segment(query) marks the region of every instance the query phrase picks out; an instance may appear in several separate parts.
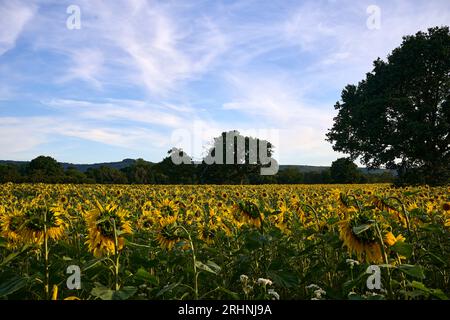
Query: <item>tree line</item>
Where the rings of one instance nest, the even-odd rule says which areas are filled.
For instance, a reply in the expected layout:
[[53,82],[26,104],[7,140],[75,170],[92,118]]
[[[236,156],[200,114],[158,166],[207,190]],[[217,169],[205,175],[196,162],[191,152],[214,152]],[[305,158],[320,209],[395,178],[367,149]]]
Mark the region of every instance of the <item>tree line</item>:
[[174,151],[170,150],[168,156],[158,163],[154,163],[139,159],[135,160],[130,166],[120,169],[108,166],[101,166],[97,168],[90,168],[83,172],[74,167],[63,168],[63,166],[50,156],[40,156],[25,164],[0,164],[0,183],[12,182],[17,183],[62,183],[85,184],[269,184],[317,184],[340,183],[369,183],[392,182],[396,179],[389,171],[378,174],[366,174],[360,171],[355,164],[345,157],[333,162],[331,167],[320,171],[302,172],[295,168],[290,167],[280,170],[277,174],[270,176],[261,176],[257,170],[241,167],[237,165],[207,165],[203,163],[175,165],[169,155]]

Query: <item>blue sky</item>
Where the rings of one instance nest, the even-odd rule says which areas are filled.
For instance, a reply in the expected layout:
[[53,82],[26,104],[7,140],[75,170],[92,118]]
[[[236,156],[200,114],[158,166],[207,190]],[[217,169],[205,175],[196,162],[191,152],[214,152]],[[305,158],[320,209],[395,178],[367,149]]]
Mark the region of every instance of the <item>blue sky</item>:
[[[281,164],[328,165],[339,156],[325,140],[325,134],[331,126],[335,111],[333,107],[345,85],[362,79],[377,57],[386,58],[387,54],[401,43],[402,37],[433,26],[450,24],[450,2],[446,0],[414,1],[258,1],[254,0],[154,1],[135,0],[119,1],[62,1],[40,0],[34,1],[0,0],[0,159],[29,160],[41,154],[51,155],[60,161],[79,163],[102,162],[141,157],[151,161],[160,161],[171,146],[181,147],[198,159],[204,154],[204,145],[224,130],[238,129],[242,133],[268,139],[275,145],[276,157]],[[71,4],[80,7],[81,29],[67,29],[66,22],[70,15],[66,11]],[[372,6],[379,8],[379,23],[374,27]]]

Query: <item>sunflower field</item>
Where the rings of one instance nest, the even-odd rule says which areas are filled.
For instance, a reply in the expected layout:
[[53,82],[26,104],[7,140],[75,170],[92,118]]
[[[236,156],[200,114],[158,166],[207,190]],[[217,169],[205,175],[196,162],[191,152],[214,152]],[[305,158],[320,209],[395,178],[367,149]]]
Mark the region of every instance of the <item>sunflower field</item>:
[[60,300],[115,299],[342,299],[448,299],[450,292],[450,187],[417,187],[395,188],[388,185],[280,185],[236,186],[136,185],[79,185],[15,184],[0,184],[0,299]]

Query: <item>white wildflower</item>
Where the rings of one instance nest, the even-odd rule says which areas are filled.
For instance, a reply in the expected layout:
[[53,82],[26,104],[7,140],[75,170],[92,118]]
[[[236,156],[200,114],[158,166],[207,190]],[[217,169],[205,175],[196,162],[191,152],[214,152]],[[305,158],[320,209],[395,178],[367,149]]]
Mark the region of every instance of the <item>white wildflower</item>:
[[348,297],[355,295],[357,295],[357,293],[353,291],[352,291],[348,293]]
[[346,263],[350,265],[351,269],[352,268],[356,265],[359,265],[360,264],[359,261],[352,259],[346,259]]
[[280,298],[279,294],[273,289],[269,289],[268,292],[268,294],[273,296],[274,297],[273,300],[279,300]]
[[247,275],[243,274],[241,275],[240,276],[240,280],[242,283],[246,283],[248,280],[249,279]]
[[265,286],[270,285],[268,286],[272,285],[272,281],[270,279],[258,278],[257,283],[258,285],[262,285]]
[[314,293],[315,297],[319,299],[323,297],[321,296],[326,294],[326,292],[322,289],[320,288],[314,291]]
[[311,284],[305,287],[308,289],[322,289],[320,287],[315,284]]

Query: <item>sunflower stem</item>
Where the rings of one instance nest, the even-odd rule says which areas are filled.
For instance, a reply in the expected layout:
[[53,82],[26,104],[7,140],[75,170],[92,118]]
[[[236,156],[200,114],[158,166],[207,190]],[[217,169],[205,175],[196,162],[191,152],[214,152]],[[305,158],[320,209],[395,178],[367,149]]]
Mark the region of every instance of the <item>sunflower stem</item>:
[[259,216],[260,222],[260,231],[261,235],[263,238],[262,246],[263,254],[263,273],[266,274],[267,272],[267,266],[266,247],[266,241],[264,233],[264,222],[260,212],[260,218]]
[[302,205],[309,209],[313,212],[316,224],[317,230],[318,232],[320,229],[320,225],[318,216],[316,210],[311,206],[309,204],[303,203]]
[[387,198],[387,200],[392,199],[398,202],[402,207],[402,211],[404,216],[405,216],[408,233],[408,235],[411,239],[411,231],[410,224],[409,215],[405,207],[405,206],[402,201],[398,198],[394,196],[391,196]]
[[115,279],[115,289],[117,292],[120,288],[119,281],[119,261],[120,257],[118,247],[118,241],[116,225],[114,217],[112,220],[114,231],[115,257],[114,269]]
[[180,225],[179,228],[180,228],[187,234],[192,252],[193,267],[194,275],[194,299],[197,300],[198,300],[199,296],[198,281],[199,272],[197,270],[197,262],[196,257],[195,250],[192,238],[190,234],[185,227]]
[[[393,196],[389,197],[388,196],[387,200],[392,199],[396,201],[401,205],[403,214],[405,217],[407,227],[408,235],[409,239],[412,239],[412,235],[410,223],[409,214],[405,207],[404,203],[397,197]],[[412,255],[412,260],[414,261],[416,260],[415,257],[414,247],[413,246]],[[415,235],[415,239],[418,240],[418,237],[416,232],[413,234]]]
[[44,213],[44,252],[45,272],[45,289],[44,287],[46,299],[48,300],[50,299],[49,284],[49,261],[48,242],[47,221],[47,210],[45,210]]
[[383,237],[381,233],[380,229],[377,222],[375,222],[375,227],[380,241],[380,245],[383,255],[387,269],[388,279],[388,294],[390,299],[394,298],[393,297],[393,294],[391,280],[391,275],[389,267],[389,262],[388,258],[384,245]]

